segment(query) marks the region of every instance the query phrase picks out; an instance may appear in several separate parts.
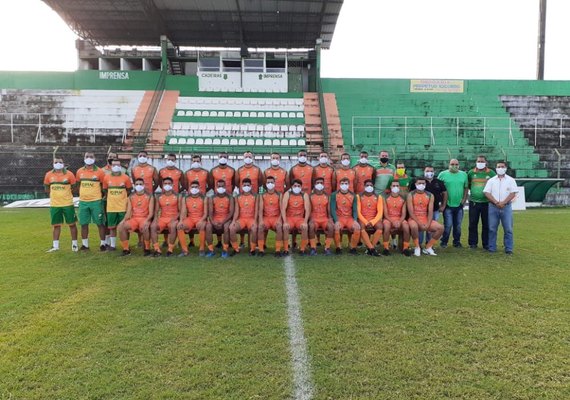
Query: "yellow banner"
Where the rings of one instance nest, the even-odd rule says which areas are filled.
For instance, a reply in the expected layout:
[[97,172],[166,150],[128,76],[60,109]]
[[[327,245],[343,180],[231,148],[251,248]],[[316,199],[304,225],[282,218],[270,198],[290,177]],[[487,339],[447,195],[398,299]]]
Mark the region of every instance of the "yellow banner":
[[464,93],[464,80],[410,80],[410,93],[418,93],[422,92],[429,93]]

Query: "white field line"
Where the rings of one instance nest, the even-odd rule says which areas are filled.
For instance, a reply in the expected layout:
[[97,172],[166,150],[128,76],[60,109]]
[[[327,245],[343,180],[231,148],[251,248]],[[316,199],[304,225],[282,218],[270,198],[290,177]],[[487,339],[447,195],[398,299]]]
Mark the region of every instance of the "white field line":
[[285,274],[285,280],[287,296],[287,305],[289,333],[294,383],[294,400],[309,400],[313,398],[313,391],[314,389],[311,376],[311,370],[304,331],[297,283],[295,275],[295,265],[291,256],[287,256],[284,260]]

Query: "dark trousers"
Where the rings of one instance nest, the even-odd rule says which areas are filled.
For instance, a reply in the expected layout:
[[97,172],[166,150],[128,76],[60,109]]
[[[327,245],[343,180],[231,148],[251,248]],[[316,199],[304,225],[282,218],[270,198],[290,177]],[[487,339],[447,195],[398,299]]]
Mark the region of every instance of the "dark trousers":
[[488,212],[489,206],[488,202],[469,202],[469,227],[468,242],[469,246],[477,246],[478,242],[478,224],[480,219],[482,223],[481,240],[483,248],[488,250],[489,239],[489,235]]

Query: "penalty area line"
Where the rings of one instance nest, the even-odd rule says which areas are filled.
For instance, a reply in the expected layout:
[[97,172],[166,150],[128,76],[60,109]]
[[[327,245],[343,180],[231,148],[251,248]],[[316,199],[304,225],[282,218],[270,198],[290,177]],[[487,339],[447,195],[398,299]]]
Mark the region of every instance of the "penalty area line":
[[311,374],[311,369],[304,332],[298,288],[296,277],[295,264],[291,255],[284,258],[285,277],[285,281],[287,297],[287,302],[288,324],[294,383],[294,400],[309,400],[313,398],[313,386]]

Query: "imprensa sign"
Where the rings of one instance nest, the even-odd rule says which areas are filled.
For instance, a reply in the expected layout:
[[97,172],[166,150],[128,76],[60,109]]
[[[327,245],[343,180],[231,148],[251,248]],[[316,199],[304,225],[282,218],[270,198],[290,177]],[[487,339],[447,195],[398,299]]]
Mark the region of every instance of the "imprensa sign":
[[130,79],[129,74],[128,72],[124,71],[100,71],[99,74],[99,79],[104,80],[128,80]]

